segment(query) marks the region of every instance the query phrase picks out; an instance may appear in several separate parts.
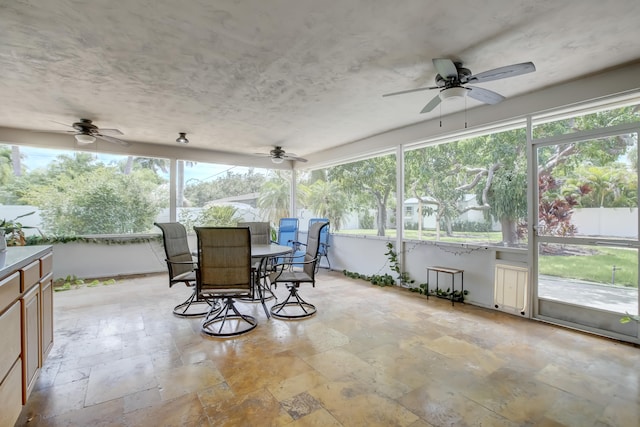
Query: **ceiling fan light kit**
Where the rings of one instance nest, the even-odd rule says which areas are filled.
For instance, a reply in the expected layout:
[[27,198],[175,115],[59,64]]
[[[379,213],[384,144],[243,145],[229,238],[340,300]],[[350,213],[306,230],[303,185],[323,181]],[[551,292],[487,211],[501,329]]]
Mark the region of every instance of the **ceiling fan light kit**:
[[443,100],[457,98],[461,98],[465,97],[467,93],[467,89],[463,87],[452,87],[448,89],[446,89],[441,91],[439,95],[442,101]]
[[180,131],[179,136],[176,140],[177,143],[184,144],[188,144],[189,142],[189,141],[186,137],[186,133]]
[[274,164],[280,164],[284,162],[284,160],[290,160],[301,162],[307,162],[307,160],[303,158],[299,157],[295,154],[291,153],[287,153],[281,146],[275,146],[274,149],[270,150],[268,154],[266,153],[254,153],[254,155],[262,157],[269,157]]
[[89,134],[79,133],[74,135],[76,140],[78,144],[85,145],[91,144],[95,142],[97,138]]
[[118,144],[124,146],[129,146],[130,143],[114,136],[106,135],[106,133],[113,135],[124,135],[119,129],[109,129],[99,128],[89,119],[81,119],[69,126],[63,123],[58,123],[72,128],[75,130],[61,131],[55,130],[52,132],[61,133],[66,133],[73,134],[76,141],[79,145],[86,145],[94,143],[99,139],[111,143]]

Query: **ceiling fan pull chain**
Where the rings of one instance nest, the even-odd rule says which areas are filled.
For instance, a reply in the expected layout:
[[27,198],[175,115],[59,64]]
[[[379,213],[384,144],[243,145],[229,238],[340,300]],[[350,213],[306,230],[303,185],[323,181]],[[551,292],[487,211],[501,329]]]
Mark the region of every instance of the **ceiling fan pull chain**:
[[467,98],[466,96],[464,97],[465,107],[464,111],[465,115],[465,121],[464,128],[467,129]]

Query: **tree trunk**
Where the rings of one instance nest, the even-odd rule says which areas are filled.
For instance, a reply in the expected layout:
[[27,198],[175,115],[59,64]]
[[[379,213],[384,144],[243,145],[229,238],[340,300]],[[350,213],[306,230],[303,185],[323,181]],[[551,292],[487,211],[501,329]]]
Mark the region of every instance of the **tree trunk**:
[[133,168],[134,158],[133,156],[128,156],[127,159],[127,161],[124,168],[123,174],[126,175],[130,175],[132,171]]
[[183,207],[184,205],[184,161],[177,161],[176,184],[176,207]]
[[378,202],[377,211],[378,209],[377,222],[377,229],[378,227],[377,234],[379,236],[385,236],[386,220],[386,208],[385,210],[386,205],[382,203]]
[[445,218],[446,234],[449,238],[450,237],[453,235],[452,230],[452,222],[450,218]]
[[422,199],[418,197],[418,239],[421,240],[422,238],[423,220],[423,216],[422,212],[423,210],[423,206]]
[[414,196],[418,201],[418,209],[417,213],[418,219],[418,239],[422,239],[423,218],[422,214],[423,208],[423,202],[422,197],[418,194],[416,190],[416,186],[415,185],[412,187],[412,191]]
[[516,223],[514,220],[507,218],[501,218],[500,222],[501,224],[501,230],[502,234],[503,242],[506,246],[514,246],[517,242]]
[[12,148],[12,155],[11,153],[12,164],[14,176],[18,177],[22,175],[20,152],[19,146],[13,145]]

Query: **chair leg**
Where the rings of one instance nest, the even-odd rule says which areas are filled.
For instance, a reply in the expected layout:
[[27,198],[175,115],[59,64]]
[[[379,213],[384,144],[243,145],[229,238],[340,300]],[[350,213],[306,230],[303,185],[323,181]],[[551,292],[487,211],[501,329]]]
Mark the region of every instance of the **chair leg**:
[[319,256],[317,261],[315,265],[315,273],[319,273],[318,272],[320,268],[320,265],[322,257],[324,257],[327,261],[329,271],[330,269],[331,271],[331,267],[328,255],[324,254]]
[[258,323],[254,317],[240,313],[235,306],[233,298],[227,297],[220,310],[211,318],[209,313],[203,320],[201,327],[202,332],[207,335],[217,337],[230,337],[240,335],[248,332],[254,329]]
[[[253,277],[253,288],[254,292],[252,297],[239,298],[239,301],[253,303],[257,302],[261,302],[267,318],[270,318],[269,310],[266,306],[265,301],[273,299],[277,299],[270,287],[265,284],[262,279],[258,273],[254,273],[252,277]],[[266,281],[268,277],[264,276],[264,281]],[[267,295],[267,292],[271,294],[272,295]]]
[[194,286],[194,290],[187,300],[177,305],[173,309],[173,314],[179,317],[200,317],[204,316],[208,314],[210,310],[212,302],[205,300],[198,300],[196,291]]
[[[273,317],[280,319],[300,319],[312,316],[317,311],[315,306],[307,302],[299,296],[297,289],[299,287],[293,284],[287,286],[289,289],[289,294],[284,302],[276,304],[271,307],[271,313]],[[294,310],[287,310],[287,308],[292,309]]]

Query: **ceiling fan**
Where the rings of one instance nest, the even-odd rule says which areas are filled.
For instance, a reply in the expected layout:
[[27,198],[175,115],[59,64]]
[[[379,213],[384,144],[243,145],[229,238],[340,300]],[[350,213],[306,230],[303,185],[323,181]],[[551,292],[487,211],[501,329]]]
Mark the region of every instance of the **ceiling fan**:
[[273,163],[278,164],[282,163],[285,160],[292,160],[302,162],[307,162],[307,160],[303,158],[299,157],[295,154],[291,153],[287,153],[283,150],[281,146],[275,146],[268,154],[260,153],[255,153],[256,155],[266,157],[270,157]]
[[115,137],[103,134],[108,133],[115,135],[124,135],[119,129],[102,129],[93,124],[91,119],[80,119],[80,121],[74,123],[70,126],[76,130],[70,131],[57,131],[55,132],[73,133],[78,144],[85,145],[93,143],[98,139],[125,146],[129,146],[130,143]]
[[474,86],[465,86],[469,83],[481,83],[520,75],[536,71],[533,62],[527,62],[500,67],[474,75],[469,69],[462,66],[462,62],[456,61],[446,58],[435,58],[432,60],[437,73],[435,80],[436,86],[419,88],[384,94],[383,97],[392,96],[426,90],[439,89],[440,93],[428,102],[419,113],[426,113],[431,111],[445,99],[468,96],[486,104],[496,104],[504,100],[503,96],[493,91]]

